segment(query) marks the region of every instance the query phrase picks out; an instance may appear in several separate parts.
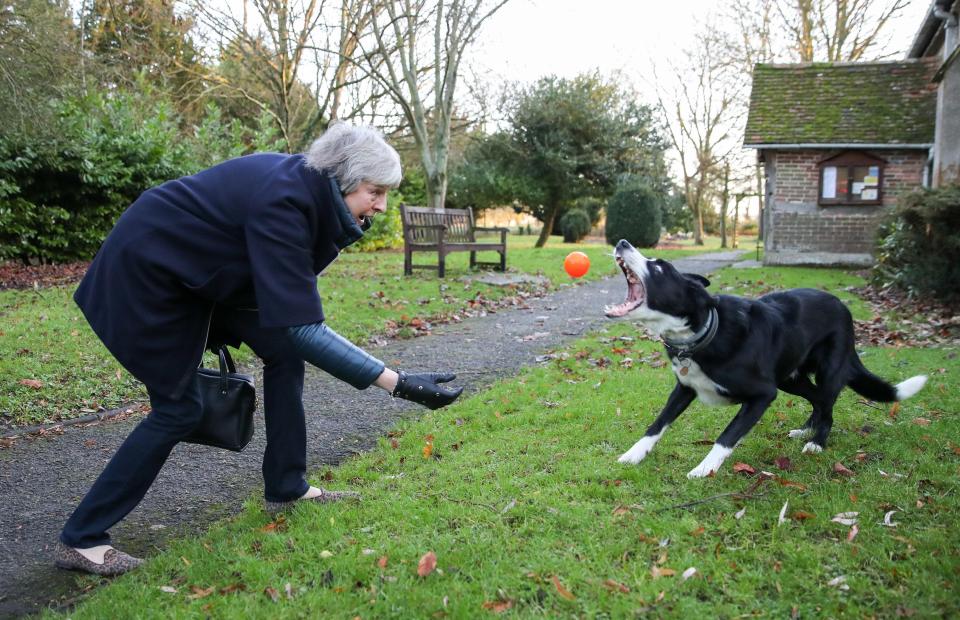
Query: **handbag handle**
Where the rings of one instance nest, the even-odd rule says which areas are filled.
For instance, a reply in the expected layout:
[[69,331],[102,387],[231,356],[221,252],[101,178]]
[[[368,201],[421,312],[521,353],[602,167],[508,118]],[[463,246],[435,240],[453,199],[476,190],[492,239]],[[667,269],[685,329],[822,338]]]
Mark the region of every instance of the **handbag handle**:
[[220,346],[218,350],[220,377],[219,390],[221,394],[226,395],[228,392],[228,373],[236,373],[236,368],[234,362],[226,347],[227,346]]

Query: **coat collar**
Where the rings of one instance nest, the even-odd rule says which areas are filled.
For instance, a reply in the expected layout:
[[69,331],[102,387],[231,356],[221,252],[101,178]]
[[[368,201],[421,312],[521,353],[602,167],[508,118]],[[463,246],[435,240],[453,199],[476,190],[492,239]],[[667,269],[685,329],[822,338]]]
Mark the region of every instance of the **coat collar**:
[[334,205],[335,212],[342,231],[335,239],[338,249],[342,250],[360,239],[365,232],[356,222],[345,202],[336,179],[325,170],[322,175],[326,183],[326,192],[330,200]]

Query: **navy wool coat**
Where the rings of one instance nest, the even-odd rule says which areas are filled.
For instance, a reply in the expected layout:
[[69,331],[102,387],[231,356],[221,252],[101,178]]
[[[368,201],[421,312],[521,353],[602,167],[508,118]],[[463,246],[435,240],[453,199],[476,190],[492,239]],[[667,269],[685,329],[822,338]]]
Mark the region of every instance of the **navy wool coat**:
[[259,154],[232,159],[191,176],[169,181],[142,194],[122,215],[100,249],[73,297],[96,333],[121,364],[149,388],[178,399],[201,362],[215,305],[239,308],[258,308],[261,328],[287,327],[321,321],[324,317],[315,277],[347,246],[364,234],[346,207],[334,177],[307,167],[303,155]]

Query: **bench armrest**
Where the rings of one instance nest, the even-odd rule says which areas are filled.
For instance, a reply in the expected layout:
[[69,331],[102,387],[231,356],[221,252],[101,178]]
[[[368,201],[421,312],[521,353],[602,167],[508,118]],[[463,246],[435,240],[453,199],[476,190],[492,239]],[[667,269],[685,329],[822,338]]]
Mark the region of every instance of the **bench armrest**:
[[429,224],[431,225],[423,224],[406,224],[406,227],[413,229],[413,228],[422,229],[439,229],[446,230],[448,227],[442,224]]
[[503,227],[475,227],[473,231],[492,232],[499,232],[501,238],[500,242],[505,245],[506,243],[506,237],[510,229]]

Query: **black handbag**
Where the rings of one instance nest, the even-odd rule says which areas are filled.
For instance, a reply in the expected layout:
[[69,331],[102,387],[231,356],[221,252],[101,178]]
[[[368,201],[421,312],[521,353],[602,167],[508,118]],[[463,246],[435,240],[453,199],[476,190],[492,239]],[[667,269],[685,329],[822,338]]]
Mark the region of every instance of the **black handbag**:
[[253,434],[253,414],[256,407],[256,393],[252,376],[236,372],[235,364],[226,347],[222,345],[217,351],[219,358],[219,369],[198,368],[197,377],[202,401],[203,413],[201,422],[187,438],[182,441],[212,446],[239,452],[248,444]]

